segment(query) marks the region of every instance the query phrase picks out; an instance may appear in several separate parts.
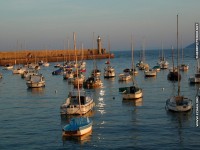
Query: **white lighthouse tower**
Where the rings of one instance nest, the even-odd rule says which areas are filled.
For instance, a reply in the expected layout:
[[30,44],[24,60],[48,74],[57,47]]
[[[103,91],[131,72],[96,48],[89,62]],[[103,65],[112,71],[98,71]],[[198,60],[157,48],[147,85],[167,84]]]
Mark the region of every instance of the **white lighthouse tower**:
[[102,54],[102,51],[101,40],[100,36],[98,36],[97,41],[97,45],[98,53],[101,54]]

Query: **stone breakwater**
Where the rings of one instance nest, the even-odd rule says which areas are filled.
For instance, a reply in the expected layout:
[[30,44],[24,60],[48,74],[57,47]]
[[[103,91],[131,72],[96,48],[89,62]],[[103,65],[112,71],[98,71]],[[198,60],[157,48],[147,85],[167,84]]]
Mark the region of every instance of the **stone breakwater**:
[[76,53],[75,50],[26,50],[16,51],[0,52],[0,65],[3,66],[7,64],[25,64],[34,62],[38,62],[42,60],[44,61],[51,62],[61,62],[75,60],[76,57],[74,56],[77,56],[77,60],[82,60],[82,59],[86,60],[93,59],[106,59],[110,57],[110,58],[114,58],[114,54],[106,53],[105,49],[102,50],[102,54],[99,54],[98,50],[94,49],[96,50],[84,49],[86,50],[76,50]]

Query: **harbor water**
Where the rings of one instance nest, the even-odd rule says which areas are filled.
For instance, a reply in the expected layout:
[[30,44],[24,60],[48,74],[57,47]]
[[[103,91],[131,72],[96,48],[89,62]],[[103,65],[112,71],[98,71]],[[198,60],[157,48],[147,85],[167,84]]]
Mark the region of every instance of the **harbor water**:
[[[96,89],[86,89],[87,93],[91,95],[95,102],[94,110],[87,115],[93,120],[93,132],[80,138],[62,138],[62,129],[69,119],[69,116],[60,116],[60,107],[65,101],[69,93],[74,87],[63,79],[63,75],[52,75],[55,63],[50,63],[50,67],[42,67],[40,71],[44,76],[46,81],[45,88],[28,89],[25,80],[19,75],[13,75],[11,71],[0,68],[3,77],[0,81],[0,149],[5,150],[42,149],[40,150],[85,149],[89,150],[98,149],[199,149],[200,143],[200,128],[195,126],[198,113],[196,106],[196,96],[200,85],[196,84],[190,85],[187,79],[194,74],[196,67],[195,52],[191,49],[185,49],[184,54],[184,63],[189,65],[189,70],[185,72],[181,72],[181,94],[193,100],[193,110],[186,113],[176,113],[168,112],[165,108],[166,100],[170,97],[177,94],[177,82],[167,80],[168,69],[159,71],[156,77],[152,78],[144,78],[144,71],[139,71],[139,75],[135,76],[135,80],[139,87],[143,88],[143,98],[136,101],[128,100],[122,100],[122,96],[119,92],[119,88],[132,85],[132,81],[126,82],[118,82],[118,76],[126,68],[131,68],[131,51],[114,51],[115,58],[111,60],[111,65],[115,68],[117,76],[112,79],[104,79],[103,75],[106,59],[96,60],[98,68],[102,71],[101,78],[103,82],[103,87]],[[159,50],[145,50],[145,61],[151,67],[155,66],[158,60]],[[93,60],[86,60],[86,77],[88,77],[93,67]],[[171,50],[165,50],[164,53],[168,62],[172,67],[171,54]],[[134,51],[134,61],[136,64],[140,56],[138,51]],[[180,57],[180,62],[183,60]]]

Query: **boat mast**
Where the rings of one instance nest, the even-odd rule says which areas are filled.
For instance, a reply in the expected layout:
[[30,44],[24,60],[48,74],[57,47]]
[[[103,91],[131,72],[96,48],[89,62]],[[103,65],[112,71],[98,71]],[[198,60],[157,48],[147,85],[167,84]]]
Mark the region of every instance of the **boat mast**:
[[182,56],[182,64],[185,64],[183,62],[184,58],[183,55],[184,57],[183,53],[183,49],[182,42],[182,35],[181,38],[181,44]]
[[164,61],[164,57],[163,46],[163,41],[161,41],[162,51],[162,57],[161,55],[162,59],[161,57],[162,61]]
[[97,68],[96,61],[94,55],[94,31],[93,33],[92,46],[92,50],[93,54],[92,52],[93,58],[93,64],[94,70],[93,70],[95,74]]
[[108,44],[109,56],[109,63],[108,63],[110,67],[110,40],[108,36]]
[[[133,50],[133,41],[132,43],[133,39],[132,34],[131,35],[131,45],[132,57],[132,71],[134,72],[134,64],[133,55],[134,57]],[[133,74],[134,74],[135,73],[133,73]]]
[[[76,36],[74,31],[73,35],[74,45],[75,54],[76,60],[76,70],[78,82],[78,88],[77,86],[78,90],[78,97],[79,103],[80,113],[81,111],[81,107],[80,94],[79,82],[78,75],[78,67],[77,60],[76,47]],[[82,113],[81,114],[82,116]]]
[[180,85],[179,72],[179,55],[178,42],[178,13],[177,15],[177,66],[178,80],[178,97],[180,94]]
[[174,56],[174,49],[172,45],[172,61],[173,69],[172,67],[173,71],[173,74],[175,72],[174,63],[174,59],[173,54]]

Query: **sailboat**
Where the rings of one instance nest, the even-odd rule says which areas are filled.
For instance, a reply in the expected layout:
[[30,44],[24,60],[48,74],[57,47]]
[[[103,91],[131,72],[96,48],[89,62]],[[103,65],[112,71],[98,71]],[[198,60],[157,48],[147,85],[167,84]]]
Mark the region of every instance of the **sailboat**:
[[[111,78],[115,77],[115,70],[110,64],[110,54],[109,53],[109,56],[108,62],[107,60],[106,64],[108,65],[104,68],[104,78]],[[109,51],[109,52],[110,53],[110,42],[109,40],[108,45],[109,49],[108,47]]]
[[144,45],[145,47],[144,43],[145,42],[143,42],[141,54],[140,53],[141,57],[140,55],[141,59],[137,64],[137,65],[140,71],[141,70],[148,70],[149,69],[149,65],[146,63],[145,62],[145,50]]
[[[68,124],[64,126],[62,130],[63,130],[63,136],[81,136],[86,134],[92,131],[92,126],[93,122],[87,117],[85,117],[79,116],[81,117],[72,118]],[[81,93],[78,85],[78,89],[75,96],[71,92],[72,95],[68,97],[67,102],[69,99],[69,104],[66,108],[67,115],[68,114],[76,114],[81,115],[86,113],[90,110],[92,110],[87,106],[92,106],[93,108],[94,104],[94,102],[90,100],[89,104],[91,101],[93,104],[91,105],[88,105],[88,103],[89,98],[82,95],[82,91]],[[61,115],[63,111],[63,107],[65,111],[65,106],[63,104],[61,107]],[[73,103],[75,104],[72,104]]]
[[181,80],[181,76],[177,68],[175,67],[174,66],[173,50],[173,45],[172,48],[172,61],[173,67],[169,69],[169,72],[167,78],[168,80],[175,81]]
[[[134,64],[134,51],[133,53],[134,50],[132,46],[134,45],[132,43],[131,48],[131,50],[132,54],[131,52],[132,56],[131,54],[132,58],[132,69],[131,67],[130,73],[131,75],[135,75],[138,74],[138,70],[137,72],[135,65]],[[131,38],[132,40],[132,37]]]
[[164,54],[163,47],[163,43],[162,45],[162,55],[159,59],[158,63],[157,63],[160,67],[160,69],[167,69],[169,64],[167,60],[165,59]]
[[197,59],[197,67],[195,75],[190,77],[189,80],[190,83],[200,83],[200,72],[199,59]]
[[[126,68],[128,69],[124,69],[123,73],[124,71],[124,73],[119,74],[119,81],[127,81],[132,79],[132,76],[130,75],[138,74],[138,72],[135,68],[134,66],[133,53],[133,49],[131,44],[132,59],[131,69]],[[132,37],[131,35],[131,39],[132,41]]]
[[[81,136],[85,135],[90,132],[92,131],[92,127],[93,123],[88,117],[84,117],[80,116],[81,117],[78,117],[70,119],[70,120],[69,124],[65,125],[62,130],[63,130],[63,134],[61,135],[66,136]],[[76,96],[74,100],[77,101],[78,98],[78,101],[80,114],[81,116],[84,112],[82,114],[82,110],[84,107],[84,105],[82,105],[82,102],[87,102],[87,97],[85,97],[81,96],[79,85],[78,83],[78,90],[77,88],[78,93],[78,97]],[[77,71],[78,73],[78,68]],[[75,34],[74,35],[75,37]]]
[[76,42],[75,33],[74,34],[74,44],[75,58],[76,59],[75,62],[75,67],[77,71],[76,70],[76,74],[74,74],[74,77],[72,81],[75,89],[76,88],[79,86],[80,87],[84,86],[83,85],[84,80],[85,82],[85,77],[80,70],[81,69],[78,69],[79,66],[77,60],[76,46]]
[[[27,68],[21,66],[17,66],[16,59],[17,52],[15,52],[15,59],[14,63],[15,61],[14,65],[15,63],[14,67],[15,66],[13,70],[12,71],[13,74],[23,74],[26,70]],[[17,45],[18,45],[18,44],[17,43]]]
[[[100,77],[101,75],[101,71],[102,70],[98,69],[95,57],[94,58],[94,53],[93,55],[93,70],[91,72],[91,76]],[[94,32],[93,34],[93,50],[94,48]],[[98,39],[100,39],[99,35],[97,40],[98,42]],[[97,43],[97,44],[98,44],[99,43]]]
[[[178,94],[177,96],[173,96],[168,99],[167,98],[166,105],[166,109],[171,111],[178,112],[184,112],[188,111],[192,109],[192,100],[184,96],[181,96],[180,93],[180,80],[178,75]],[[178,65],[179,61],[178,57],[179,58],[178,42],[178,14],[177,16],[177,65],[178,67],[177,71],[179,74],[179,67]]]
[[47,56],[47,48],[46,51],[46,59],[45,63],[44,61],[42,65],[46,67],[47,67],[51,64],[48,63]]
[[[61,108],[61,114],[74,115],[78,115],[85,114],[91,110],[93,109],[94,105],[95,105],[92,97],[87,96],[85,91],[83,90],[84,89],[80,90],[80,80],[77,80],[77,90],[75,87],[73,91],[69,93],[68,98],[67,98],[65,103],[61,105],[60,110]],[[76,73],[78,79],[78,68],[76,68]],[[74,40],[75,38],[75,32],[74,34]]]
[[182,71],[188,71],[189,69],[189,65],[183,63],[184,59],[183,50],[182,44],[182,40],[181,41],[182,56],[182,64],[180,64],[179,69]]
[[[123,100],[132,100],[141,98],[143,95],[142,89],[138,87],[138,86],[134,80],[134,73],[132,77],[133,79],[133,85],[129,87],[123,87],[119,88],[119,92],[123,93],[122,94]],[[131,46],[133,52],[133,45],[131,41]]]

